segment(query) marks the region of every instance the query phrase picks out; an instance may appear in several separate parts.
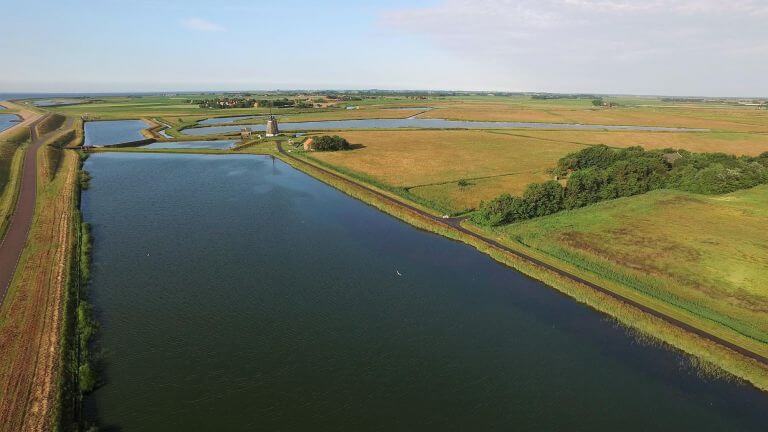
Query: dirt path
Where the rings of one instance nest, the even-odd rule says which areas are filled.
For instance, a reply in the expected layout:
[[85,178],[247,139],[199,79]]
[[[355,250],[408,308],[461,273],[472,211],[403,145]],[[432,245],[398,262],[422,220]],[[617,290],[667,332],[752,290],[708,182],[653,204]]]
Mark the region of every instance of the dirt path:
[[768,366],[768,357],[751,351],[686,323],[664,313],[644,305],[622,295],[602,287],[522,252],[510,248],[494,240],[475,233],[461,226],[462,218],[442,218],[428,213],[420,209],[395,199],[362,184],[354,182],[326,169],[309,163],[285,151],[279,141],[276,148],[283,156],[320,171],[338,180],[363,189],[390,204],[404,208],[417,215],[438,224],[450,227],[474,239],[485,243],[489,246],[527,261],[547,270],[623,302],[652,316],[663,320],[675,326],[711,342],[715,343],[756,361],[764,366]]
[[[0,304],[1,304],[15,271],[18,262],[26,242],[34,213],[36,197],[37,181],[36,158],[37,150],[41,147],[48,135],[41,137],[37,135],[35,126],[48,116],[40,116],[28,123],[30,130],[30,144],[25,151],[22,168],[20,189],[16,205],[5,235],[0,242]],[[21,127],[17,125],[12,128]]]

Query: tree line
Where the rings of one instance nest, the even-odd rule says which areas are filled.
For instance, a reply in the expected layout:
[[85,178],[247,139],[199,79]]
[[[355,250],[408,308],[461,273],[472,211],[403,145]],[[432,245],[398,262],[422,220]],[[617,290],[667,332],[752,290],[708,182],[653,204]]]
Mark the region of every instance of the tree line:
[[558,178],[568,178],[565,186],[555,180],[529,185],[520,197],[505,194],[486,202],[482,202],[472,218],[477,223],[494,226],[551,214],[564,210],[578,208],[602,201],[645,193],[653,190],[665,188],[703,194],[723,194],[768,183],[768,151],[756,157],[727,155],[723,153],[695,153],[682,150],[669,149],[645,151],[641,146],[618,149],[600,145],[583,149],[561,158],[552,173]]

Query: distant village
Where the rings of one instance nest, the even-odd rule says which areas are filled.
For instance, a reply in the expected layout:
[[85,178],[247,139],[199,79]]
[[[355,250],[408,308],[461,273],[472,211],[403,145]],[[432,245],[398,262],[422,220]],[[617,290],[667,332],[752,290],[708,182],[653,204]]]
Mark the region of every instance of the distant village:
[[245,108],[324,108],[335,105],[341,102],[356,101],[360,101],[365,98],[361,96],[333,95],[315,96],[299,96],[291,98],[284,97],[282,98],[264,99],[260,98],[243,96],[226,96],[213,98],[199,99],[189,99],[188,103],[197,105],[201,108],[214,109]]

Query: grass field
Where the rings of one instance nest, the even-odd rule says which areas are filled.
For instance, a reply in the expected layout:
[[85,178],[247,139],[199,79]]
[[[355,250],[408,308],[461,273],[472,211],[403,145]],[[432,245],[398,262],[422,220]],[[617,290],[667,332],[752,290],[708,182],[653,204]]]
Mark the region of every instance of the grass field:
[[[364,146],[358,149],[346,152],[313,153],[312,157],[332,165],[368,176],[380,182],[396,187],[408,188],[413,194],[435,202],[453,211],[459,211],[476,206],[480,200],[492,198],[509,188],[513,191],[521,191],[528,183],[550,177],[546,172],[564,155],[584,147],[579,144],[530,139],[511,135],[480,131],[453,130],[449,131],[364,131],[339,133],[351,143]],[[469,186],[459,186],[459,180],[468,180]]]
[[723,325],[768,346],[768,289],[764,283],[768,278],[768,232],[764,228],[768,222],[768,185],[721,196],[704,196],[672,191],[657,191],[639,196],[610,201],[578,210],[497,228],[496,233],[608,279],[614,280],[709,320]]
[[517,130],[515,131],[498,131],[497,133],[511,134],[528,138],[589,145],[603,144],[614,147],[642,146],[647,149],[657,149],[670,148],[683,149],[695,152],[721,152],[731,154],[756,156],[768,150],[768,134],[729,132],[670,132],[618,131],[557,131]]
[[633,100],[632,105],[613,108],[597,108],[592,106],[590,100],[550,100],[544,101],[521,97],[513,98],[490,98],[483,99],[463,99],[437,102],[433,104],[436,108],[419,116],[423,118],[441,118],[461,120],[490,121],[508,121],[626,125],[693,128],[704,128],[719,131],[746,132],[768,132],[768,110],[751,107],[743,107],[701,104],[675,105],[660,105],[657,100],[649,100],[657,103],[642,104],[640,100]]

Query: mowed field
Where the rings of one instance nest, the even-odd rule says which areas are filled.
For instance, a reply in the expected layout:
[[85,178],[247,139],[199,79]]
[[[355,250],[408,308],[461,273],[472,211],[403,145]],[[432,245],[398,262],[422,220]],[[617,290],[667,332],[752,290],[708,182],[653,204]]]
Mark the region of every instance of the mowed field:
[[768,342],[768,232],[768,185],[719,196],[705,196],[672,191],[656,191],[642,195],[605,202],[585,208],[514,224],[492,230],[495,235],[501,235],[513,242],[519,242],[583,269],[637,290],[743,334],[765,347]]
[[[199,99],[212,97],[208,95],[189,95],[187,96],[172,96],[110,97],[79,104],[45,107],[50,111],[72,116],[88,115],[93,118],[104,119],[120,119],[144,117],[163,117],[182,116],[188,121],[220,116],[224,117],[267,114],[271,111],[268,107],[250,108],[215,109],[201,108],[195,104],[186,103],[190,99]],[[339,102],[337,107],[321,108],[275,108],[271,110],[275,115],[286,116],[283,121],[331,120],[340,119],[381,118],[400,118],[422,113],[423,109],[406,110],[388,109],[392,107],[402,107],[410,105],[422,107],[426,104],[397,98],[378,98],[358,101]],[[357,109],[344,109],[346,105],[359,107]]]
[[647,100],[641,99],[621,100],[625,105],[612,108],[593,107],[590,100],[534,100],[524,97],[489,97],[485,98],[461,99],[448,100],[433,103],[435,109],[419,115],[423,118],[439,118],[461,120],[488,121],[505,121],[571,123],[696,128],[702,128],[717,131],[748,132],[768,132],[768,110],[751,107],[744,107],[721,104],[660,104],[658,100]]
[[[482,200],[492,198],[503,192],[520,193],[528,183],[552,178],[547,172],[562,156],[585,147],[579,144],[533,139],[485,131],[441,130],[437,131],[359,131],[338,133],[351,143],[363,147],[351,151],[341,152],[322,152],[312,153],[312,157],[333,166],[365,176],[390,186],[405,188],[414,194],[455,212],[474,207]],[[459,185],[459,180],[465,180],[469,185]]]
[[614,147],[621,147],[640,146],[646,149],[661,149],[668,148],[683,149],[694,152],[720,152],[729,154],[755,156],[768,151],[768,134],[754,133],[724,132],[661,132],[607,131],[558,131],[518,130],[516,131],[501,131],[497,133],[512,134],[533,139],[550,140],[588,145],[597,145],[602,144]]
[[675,148],[698,152],[721,152],[739,155],[758,155],[768,150],[768,134],[725,132],[636,132],[614,131],[514,130],[475,131],[456,130],[429,131],[350,131],[338,133],[353,143],[364,147],[347,152],[312,153],[312,157],[337,167],[363,175],[390,186],[406,188],[413,194],[435,204],[441,209],[458,212],[474,208],[483,200],[491,199],[503,193],[520,194],[528,184],[553,179],[549,172],[562,156],[590,145],[604,144],[615,147],[641,146],[648,149],[659,148]]

